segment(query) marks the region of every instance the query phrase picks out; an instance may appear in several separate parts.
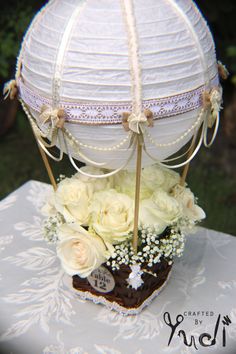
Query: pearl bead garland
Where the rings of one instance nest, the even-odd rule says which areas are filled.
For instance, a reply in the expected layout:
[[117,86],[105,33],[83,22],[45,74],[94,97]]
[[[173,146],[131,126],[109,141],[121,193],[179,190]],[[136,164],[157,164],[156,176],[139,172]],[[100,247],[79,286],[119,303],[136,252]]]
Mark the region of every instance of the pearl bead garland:
[[144,131],[144,135],[147,136],[147,137],[152,144],[159,148],[165,147],[169,147],[174,145],[178,143],[191,133],[202,121],[203,116],[205,112],[205,110],[206,109],[202,108],[200,113],[197,119],[191,127],[179,137],[175,140],[171,142],[163,144],[158,143],[154,140],[149,132],[145,129]]
[[82,147],[97,151],[102,151],[106,152],[110,151],[114,151],[121,148],[124,144],[128,142],[131,137],[132,134],[129,131],[129,134],[122,140],[117,144],[113,146],[109,147],[101,147],[89,145],[78,141],[66,128],[64,128],[64,132],[67,137],[72,140],[75,145],[78,145]]
[[[102,147],[94,146],[80,142],[65,128],[63,128],[63,132],[68,139],[69,139],[71,147],[73,144],[75,145],[93,150],[98,151],[108,152],[109,151],[115,151],[121,148],[124,144],[128,142],[132,135],[132,134],[133,133],[129,132],[126,137],[117,144],[113,146],[109,147]],[[32,117],[23,100],[20,100],[20,101],[25,112],[30,122],[33,129],[37,136],[39,135],[44,138],[50,138],[51,134],[51,129],[47,128],[46,132],[44,133],[38,126],[35,121]]]

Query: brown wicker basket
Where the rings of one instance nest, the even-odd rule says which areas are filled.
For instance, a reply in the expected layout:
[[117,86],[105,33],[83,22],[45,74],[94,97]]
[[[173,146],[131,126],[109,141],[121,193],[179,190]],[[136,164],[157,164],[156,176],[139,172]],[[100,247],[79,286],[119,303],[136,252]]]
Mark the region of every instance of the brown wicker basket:
[[[165,259],[162,259],[160,263],[155,264],[152,268],[148,268],[148,270],[157,275],[155,276],[145,272],[142,275],[143,284],[136,290],[128,286],[127,280],[132,269],[126,265],[121,265],[119,270],[113,271],[111,268],[104,264],[101,269],[103,268],[101,275],[93,273],[89,278],[81,278],[77,275],[73,276],[73,287],[77,290],[80,297],[85,299],[89,299],[97,303],[101,303],[105,305],[109,308],[125,314],[135,314],[140,312],[158,294],[166,282],[168,278],[172,265],[169,265]],[[94,284],[91,279],[96,282]]]

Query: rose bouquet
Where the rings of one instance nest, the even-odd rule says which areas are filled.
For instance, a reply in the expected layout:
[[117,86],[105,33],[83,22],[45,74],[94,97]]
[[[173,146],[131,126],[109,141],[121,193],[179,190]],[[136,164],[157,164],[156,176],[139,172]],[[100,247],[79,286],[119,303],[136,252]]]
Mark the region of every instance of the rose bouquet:
[[[47,217],[44,223],[44,233],[46,241],[56,243],[58,257],[60,258],[62,266],[66,273],[73,277],[73,284],[84,297],[98,301],[102,292],[109,304],[116,304],[115,308],[127,307],[133,310],[138,307],[158,289],[165,283],[174,257],[180,257],[183,252],[185,241],[185,234],[193,230],[197,222],[205,217],[204,211],[196,204],[196,200],[190,189],[179,184],[180,180],[180,174],[157,165],[142,168],[141,178],[138,253],[133,252],[132,243],[135,184],[135,172],[122,171],[111,177],[98,179],[94,179],[77,173],[70,178],[61,177],[56,191],[51,194],[42,211]],[[81,169],[93,174],[103,174],[106,170],[86,166]],[[148,283],[151,283],[151,288],[142,300],[140,294]],[[121,278],[121,293],[115,288]],[[135,295],[139,294],[139,302],[135,301]],[[134,298],[127,305],[127,298]]]

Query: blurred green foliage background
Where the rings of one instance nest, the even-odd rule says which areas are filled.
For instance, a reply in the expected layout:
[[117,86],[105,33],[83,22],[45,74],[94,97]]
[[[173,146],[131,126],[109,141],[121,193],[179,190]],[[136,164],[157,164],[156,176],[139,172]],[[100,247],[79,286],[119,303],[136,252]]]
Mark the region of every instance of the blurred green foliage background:
[[[224,102],[225,109],[222,115],[222,122],[219,134],[213,147],[209,150],[203,148],[199,154],[192,163],[188,179],[189,185],[199,199],[199,204],[206,210],[207,218],[203,224],[208,227],[236,235],[236,168],[235,164],[236,154],[236,41],[235,21],[236,15],[236,0],[197,0],[196,2],[207,20],[215,38],[218,58],[226,64],[231,74],[230,79],[224,85]],[[10,107],[8,103],[1,98],[0,107],[0,199],[29,179],[33,179],[48,182],[48,178],[38,152],[30,127],[22,110],[16,107]],[[4,82],[14,77],[15,63],[21,42],[26,29],[37,10],[43,5],[44,1],[33,1],[27,0],[15,1],[9,0],[1,4],[0,21],[0,71],[1,89]],[[74,171],[66,159],[58,164],[51,162],[56,176],[61,173],[69,175]],[[13,112],[17,110],[17,115]]]

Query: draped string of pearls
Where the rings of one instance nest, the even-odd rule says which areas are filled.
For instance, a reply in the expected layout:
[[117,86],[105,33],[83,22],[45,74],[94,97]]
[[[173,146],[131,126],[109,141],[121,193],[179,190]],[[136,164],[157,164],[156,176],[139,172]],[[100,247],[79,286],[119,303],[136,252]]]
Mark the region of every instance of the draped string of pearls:
[[[207,107],[203,102],[203,106],[199,114],[197,119],[190,128],[186,131],[179,137],[175,140],[171,142],[162,144],[156,142],[149,132],[145,128],[144,134],[150,142],[158,148],[162,148],[172,146],[178,143],[186,137],[193,131],[195,130],[192,141],[196,141],[199,132],[200,130],[199,138],[198,142],[190,155],[185,161],[179,164],[171,165],[165,163],[178,160],[186,155],[191,148],[191,144],[186,152],[174,158],[161,161],[154,157],[148,152],[144,145],[144,151],[151,159],[155,161],[163,167],[167,167],[173,169],[177,168],[182,167],[191,161],[196,155],[200,148],[203,142],[205,147],[209,148],[213,143],[216,137],[218,131],[220,119],[220,113],[222,98],[222,93],[221,89],[213,88],[210,93],[206,92],[209,97],[209,104]],[[212,136],[208,142],[208,132],[209,128],[213,128],[213,132]],[[212,124],[208,124],[210,120]],[[218,98],[215,101],[215,96]]]
[[[67,153],[70,161],[76,170],[89,177],[102,178],[112,175],[125,168],[129,163],[134,155],[136,142],[135,138],[137,134],[129,131],[125,138],[120,141],[119,143],[109,147],[103,147],[95,146],[83,143],[76,139],[64,126],[62,129],[58,129],[57,133],[48,128],[44,131],[40,129],[25,103],[20,99],[23,108],[30,122],[31,126],[39,144],[49,157],[56,161],[61,161],[63,157],[63,150]],[[155,140],[147,129],[143,129],[144,152],[153,160],[161,165],[170,168],[177,168],[183,166],[192,160],[200,148],[202,143],[203,142],[206,147],[210,147],[215,139],[219,125],[219,112],[217,113],[217,117],[215,122],[214,131],[209,142],[207,141],[208,129],[207,118],[210,113],[209,110],[203,107],[201,110],[197,119],[188,130],[175,140],[168,143],[159,143]],[[119,149],[127,143],[129,142],[128,151],[131,147],[131,152],[124,164],[121,165],[118,169],[103,175],[92,175],[80,170],[76,164],[72,156],[68,145],[70,145],[74,152],[91,164],[102,167],[105,163],[96,162],[88,158],[81,152],[80,147],[88,148],[89,149],[103,152],[110,151],[115,151]],[[180,164],[170,165],[166,163],[178,160],[187,154],[190,150],[191,146],[182,154],[174,158],[162,160],[162,161],[150,155],[145,145],[145,138],[158,148],[164,148],[177,144],[195,130],[194,137],[196,137],[201,127],[202,128],[199,138],[199,141],[190,157]],[[53,155],[47,150],[58,143],[60,151],[59,158]],[[49,144],[43,139],[51,139],[51,143]]]
[[[127,150],[132,149],[126,161],[117,169],[111,172],[106,173],[101,175],[95,175],[85,172],[78,167],[73,158],[67,142],[73,147],[76,146],[76,153],[84,160],[88,162],[93,165],[101,167],[106,164],[93,161],[83,154],[79,148],[79,144],[77,144],[77,138],[72,140],[70,135],[68,135],[68,130],[65,135],[64,128],[58,129],[57,138],[54,142],[54,145],[47,143],[43,138],[51,139],[50,133],[52,134],[49,128],[46,133],[41,130],[38,126],[35,120],[32,116],[29,109],[24,102],[20,98],[20,101],[30,123],[35,136],[40,147],[44,150],[47,155],[55,161],[61,161],[63,157],[63,151],[65,150],[68,156],[71,163],[77,171],[84,175],[88,177],[101,178],[105,178],[113,175],[120,171],[120,170],[125,169],[133,157],[135,153],[136,139],[134,139],[130,133],[127,136],[122,142],[112,147],[113,150],[118,148],[127,142],[129,137],[130,142]],[[59,157],[56,157],[49,152],[47,148],[48,146],[51,147],[56,145],[57,142],[59,146],[60,153]]]
[[90,149],[91,150],[106,152],[115,151],[119,149],[123,146],[130,140],[132,134],[130,131],[126,136],[126,137],[119,142],[119,143],[109,147],[94,146],[89,144],[86,144],[81,142],[72,135],[67,128],[64,128],[64,132],[65,134],[75,145]]

